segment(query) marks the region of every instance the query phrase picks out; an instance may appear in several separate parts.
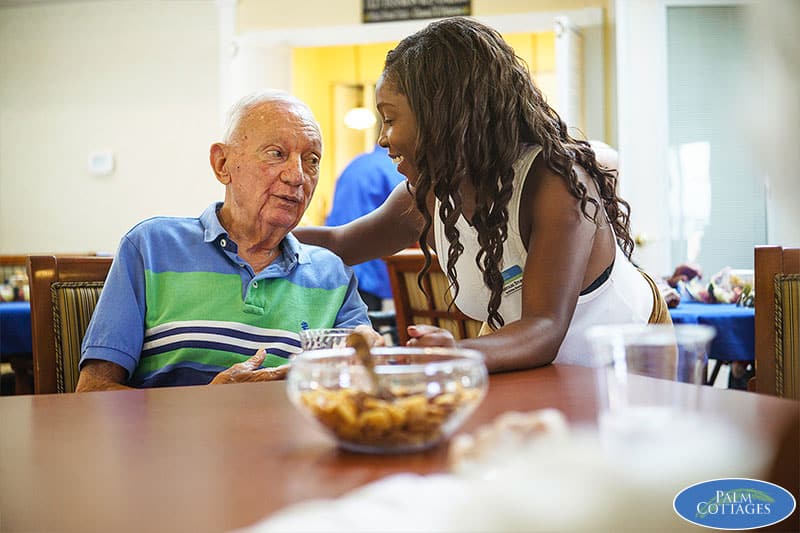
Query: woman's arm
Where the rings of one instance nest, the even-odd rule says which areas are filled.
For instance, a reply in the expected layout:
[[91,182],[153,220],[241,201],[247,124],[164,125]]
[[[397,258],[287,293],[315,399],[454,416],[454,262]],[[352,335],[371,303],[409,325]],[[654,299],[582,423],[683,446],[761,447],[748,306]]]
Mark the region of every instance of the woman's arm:
[[477,349],[485,354],[489,372],[498,372],[543,366],[553,361],[565,336],[574,312],[580,291],[584,285],[596,229],[596,225],[582,214],[578,201],[570,194],[563,179],[549,170],[538,167],[538,189],[523,195],[523,208],[527,207],[533,215],[528,243],[528,256],[524,269],[522,296],[522,314],[520,320],[509,323],[489,335],[460,341],[446,342],[447,332],[427,326],[413,326],[408,330],[411,337],[417,336],[416,343],[427,345],[455,345]]
[[422,215],[416,209],[413,198],[406,188],[405,181],[395,187],[385,202],[375,210],[345,225],[333,227],[297,227],[292,233],[304,243],[322,246],[331,250],[342,258],[346,264],[352,265],[389,255],[413,245],[417,242],[423,223]]

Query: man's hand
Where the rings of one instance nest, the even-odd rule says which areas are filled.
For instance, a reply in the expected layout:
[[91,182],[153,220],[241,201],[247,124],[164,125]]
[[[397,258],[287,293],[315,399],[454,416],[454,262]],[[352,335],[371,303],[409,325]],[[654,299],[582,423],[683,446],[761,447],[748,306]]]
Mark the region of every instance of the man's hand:
[[291,365],[287,364],[272,368],[259,368],[266,356],[266,351],[263,349],[259,349],[256,354],[245,361],[234,365],[224,371],[217,374],[210,384],[221,384],[271,381],[284,379]]
[[430,325],[411,325],[406,329],[410,338],[406,344],[408,346],[450,347],[456,347],[456,342],[452,334],[447,330]]

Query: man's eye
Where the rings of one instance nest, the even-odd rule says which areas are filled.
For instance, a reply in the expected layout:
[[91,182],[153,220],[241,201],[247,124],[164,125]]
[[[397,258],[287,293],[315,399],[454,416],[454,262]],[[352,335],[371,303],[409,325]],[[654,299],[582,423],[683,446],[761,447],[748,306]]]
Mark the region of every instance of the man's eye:
[[266,151],[266,155],[270,157],[278,158],[282,158],[283,156],[283,152],[277,149],[271,149]]
[[310,156],[305,159],[307,165],[313,170],[318,170],[320,165],[321,159],[317,156]]

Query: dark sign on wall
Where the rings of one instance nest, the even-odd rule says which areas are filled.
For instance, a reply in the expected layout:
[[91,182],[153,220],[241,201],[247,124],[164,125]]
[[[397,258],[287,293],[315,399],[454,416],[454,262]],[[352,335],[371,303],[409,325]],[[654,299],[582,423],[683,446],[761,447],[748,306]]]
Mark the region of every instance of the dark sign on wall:
[[363,0],[363,15],[362,19],[364,23],[397,21],[417,19],[438,18],[453,16],[467,16],[471,14],[471,1],[453,0]]

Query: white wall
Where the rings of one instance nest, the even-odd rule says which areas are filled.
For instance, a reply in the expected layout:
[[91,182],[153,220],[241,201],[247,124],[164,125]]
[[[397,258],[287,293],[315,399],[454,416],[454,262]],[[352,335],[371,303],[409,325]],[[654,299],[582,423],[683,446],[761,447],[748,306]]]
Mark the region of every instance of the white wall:
[[[222,199],[223,189],[215,180],[208,163],[208,147],[219,135],[218,31],[217,8],[213,0],[108,0],[101,2],[50,3],[0,8],[0,253],[114,251],[122,234],[139,220],[156,214],[196,216],[212,201]],[[110,176],[92,176],[87,169],[88,153],[97,149],[111,149],[116,157],[116,169]]]
[[[753,67],[754,75],[748,80],[746,104],[749,124],[748,134],[763,165],[767,185],[768,235],[769,244],[800,247],[800,151],[797,146],[800,139],[800,40],[797,36],[797,25],[800,20],[800,3],[796,0],[762,0],[752,6],[749,20],[753,39],[757,46]],[[757,95],[754,102],[748,95]]]

